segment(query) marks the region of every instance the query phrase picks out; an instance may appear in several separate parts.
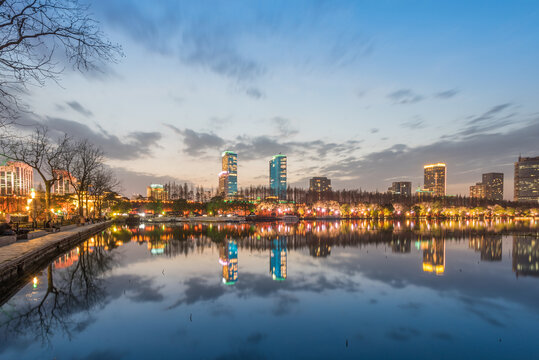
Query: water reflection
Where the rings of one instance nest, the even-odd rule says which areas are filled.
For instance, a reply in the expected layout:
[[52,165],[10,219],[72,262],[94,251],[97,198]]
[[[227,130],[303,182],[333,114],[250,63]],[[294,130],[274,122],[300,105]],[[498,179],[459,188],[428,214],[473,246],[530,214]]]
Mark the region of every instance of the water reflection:
[[235,240],[228,240],[224,243],[219,246],[219,251],[220,255],[219,258],[219,262],[222,266],[222,282],[227,285],[231,285],[235,284],[238,280],[238,248],[237,244]]
[[273,280],[281,281],[287,279],[287,241],[285,236],[278,236],[277,238],[272,240],[272,244],[270,252],[270,273],[272,276]]
[[[359,221],[355,222],[303,222],[296,225],[278,224],[184,224],[177,226],[149,225],[143,227],[114,226],[55,259],[32,280],[0,309],[0,358],[52,358],[86,349],[78,358],[91,357],[90,349],[98,345],[84,343],[85,339],[105,336],[117,339],[109,345],[119,354],[133,347],[127,358],[173,357],[175,346],[181,346],[187,358],[226,356],[218,350],[234,343],[250,351],[259,350],[271,357],[278,357],[271,345],[281,340],[263,329],[271,328],[289,341],[287,351],[301,345],[307,358],[377,357],[367,349],[383,350],[396,342],[443,349],[449,358],[459,358],[448,340],[457,341],[472,354],[478,347],[474,343],[486,344],[503,337],[503,345],[515,334],[537,334],[539,283],[539,248],[537,224],[492,222],[404,223]],[[235,324],[234,335],[218,334],[224,317]],[[196,341],[210,336],[215,347],[198,346]],[[132,332],[141,327],[148,329],[142,339]],[[34,345],[35,339],[50,345],[50,351]],[[232,357],[259,357],[239,350]],[[317,333],[318,323],[323,323],[331,332]],[[350,338],[350,348],[332,348],[337,343],[342,344]],[[156,347],[163,350],[158,354],[147,353]],[[431,323],[438,315],[441,324]],[[475,353],[480,359],[485,353]],[[39,351],[48,351],[45,357]]]
[[513,238],[513,270],[517,276],[530,276],[539,277],[539,242],[537,237],[533,238],[534,237],[514,235]]

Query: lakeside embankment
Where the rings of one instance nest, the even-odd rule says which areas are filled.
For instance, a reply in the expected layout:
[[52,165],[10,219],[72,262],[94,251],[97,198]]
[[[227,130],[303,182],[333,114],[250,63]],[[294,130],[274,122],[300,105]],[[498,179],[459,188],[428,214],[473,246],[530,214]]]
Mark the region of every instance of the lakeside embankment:
[[[12,244],[4,246],[0,248],[0,289],[6,283],[16,279],[24,280],[27,276],[40,269],[60,254],[64,252],[93,235],[105,229],[112,224],[112,221],[107,221],[94,224],[75,227],[68,230],[53,233],[37,238],[29,240],[18,241]],[[0,303],[2,303],[1,299],[9,295],[2,291],[0,298]]]

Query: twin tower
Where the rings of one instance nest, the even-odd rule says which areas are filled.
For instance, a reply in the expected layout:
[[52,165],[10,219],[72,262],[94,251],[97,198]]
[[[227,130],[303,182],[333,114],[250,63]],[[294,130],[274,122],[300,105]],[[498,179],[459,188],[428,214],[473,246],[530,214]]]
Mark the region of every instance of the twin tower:
[[[224,151],[222,154],[222,170],[219,174],[219,194],[226,199],[238,199],[237,163],[237,153],[230,151]],[[278,154],[280,155],[274,155],[269,162],[269,185],[272,195],[280,199],[286,198],[287,182],[287,159],[286,155]]]

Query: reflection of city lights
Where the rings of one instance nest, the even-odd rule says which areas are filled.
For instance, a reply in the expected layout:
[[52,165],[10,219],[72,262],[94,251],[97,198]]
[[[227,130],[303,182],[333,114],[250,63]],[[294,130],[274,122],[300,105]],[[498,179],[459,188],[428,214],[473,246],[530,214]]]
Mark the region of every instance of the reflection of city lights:
[[36,288],[37,288],[38,283],[38,279],[39,278],[35,277],[33,279],[33,287]]

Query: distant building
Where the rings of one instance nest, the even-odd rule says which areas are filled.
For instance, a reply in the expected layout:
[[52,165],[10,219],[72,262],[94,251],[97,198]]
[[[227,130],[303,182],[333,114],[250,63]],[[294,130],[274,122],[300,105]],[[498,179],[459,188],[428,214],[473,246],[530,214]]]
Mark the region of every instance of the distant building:
[[482,182],[485,186],[485,198],[491,200],[503,201],[504,173],[486,173],[482,175]]
[[228,198],[236,196],[238,192],[237,171],[237,153],[230,151],[224,151],[222,154],[222,170],[219,174],[219,194],[224,197]]
[[25,196],[29,194],[33,186],[33,168],[24,163],[15,161],[6,161],[0,162],[0,195],[12,195]]
[[434,196],[446,196],[446,164],[442,163],[438,163],[436,164],[430,164],[424,166],[424,190],[431,191],[433,192]]
[[68,171],[64,170],[55,170],[55,175],[57,179],[53,184],[51,190],[51,194],[56,195],[64,195],[71,194],[75,193],[75,189],[72,185],[72,181],[76,182],[75,178],[70,179],[70,175]]
[[163,185],[159,184],[151,184],[151,185],[147,187],[147,198],[153,200],[158,200],[162,201],[164,200],[168,200],[168,192],[165,190]]
[[272,241],[270,253],[270,273],[272,276],[273,280],[285,280],[287,277],[287,241],[285,236],[280,236],[276,239],[273,239]]
[[314,177],[309,180],[310,187],[309,185],[309,190],[317,193],[321,193],[326,192],[331,190],[331,180],[326,177]]
[[518,160],[515,164],[514,179],[514,200],[521,202],[539,202],[539,157],[519,157]]
[[486,185],[482,183],[476,183],[476,185],[474,185],[470,186],[470,197],[472,198],[476,198],[481,199],[486,197]]
[[405,181],[402,181],[398,182],[393,182],[391,187],[389,189],[388,187],[388,192],[392,194],[405,196],[407,197],[411,197],[412,187],[412,183],[410,182]]
[[512,267],[517,276],[530,276],[539,277],[539,240],[530,236],[514,235],[513,238],[512,263]]
[[287,159],[286,155],[279,154],[272,157],[269,163],[269,183],[272,194],[280,199],[284,199],[286,197],[287,185]]

